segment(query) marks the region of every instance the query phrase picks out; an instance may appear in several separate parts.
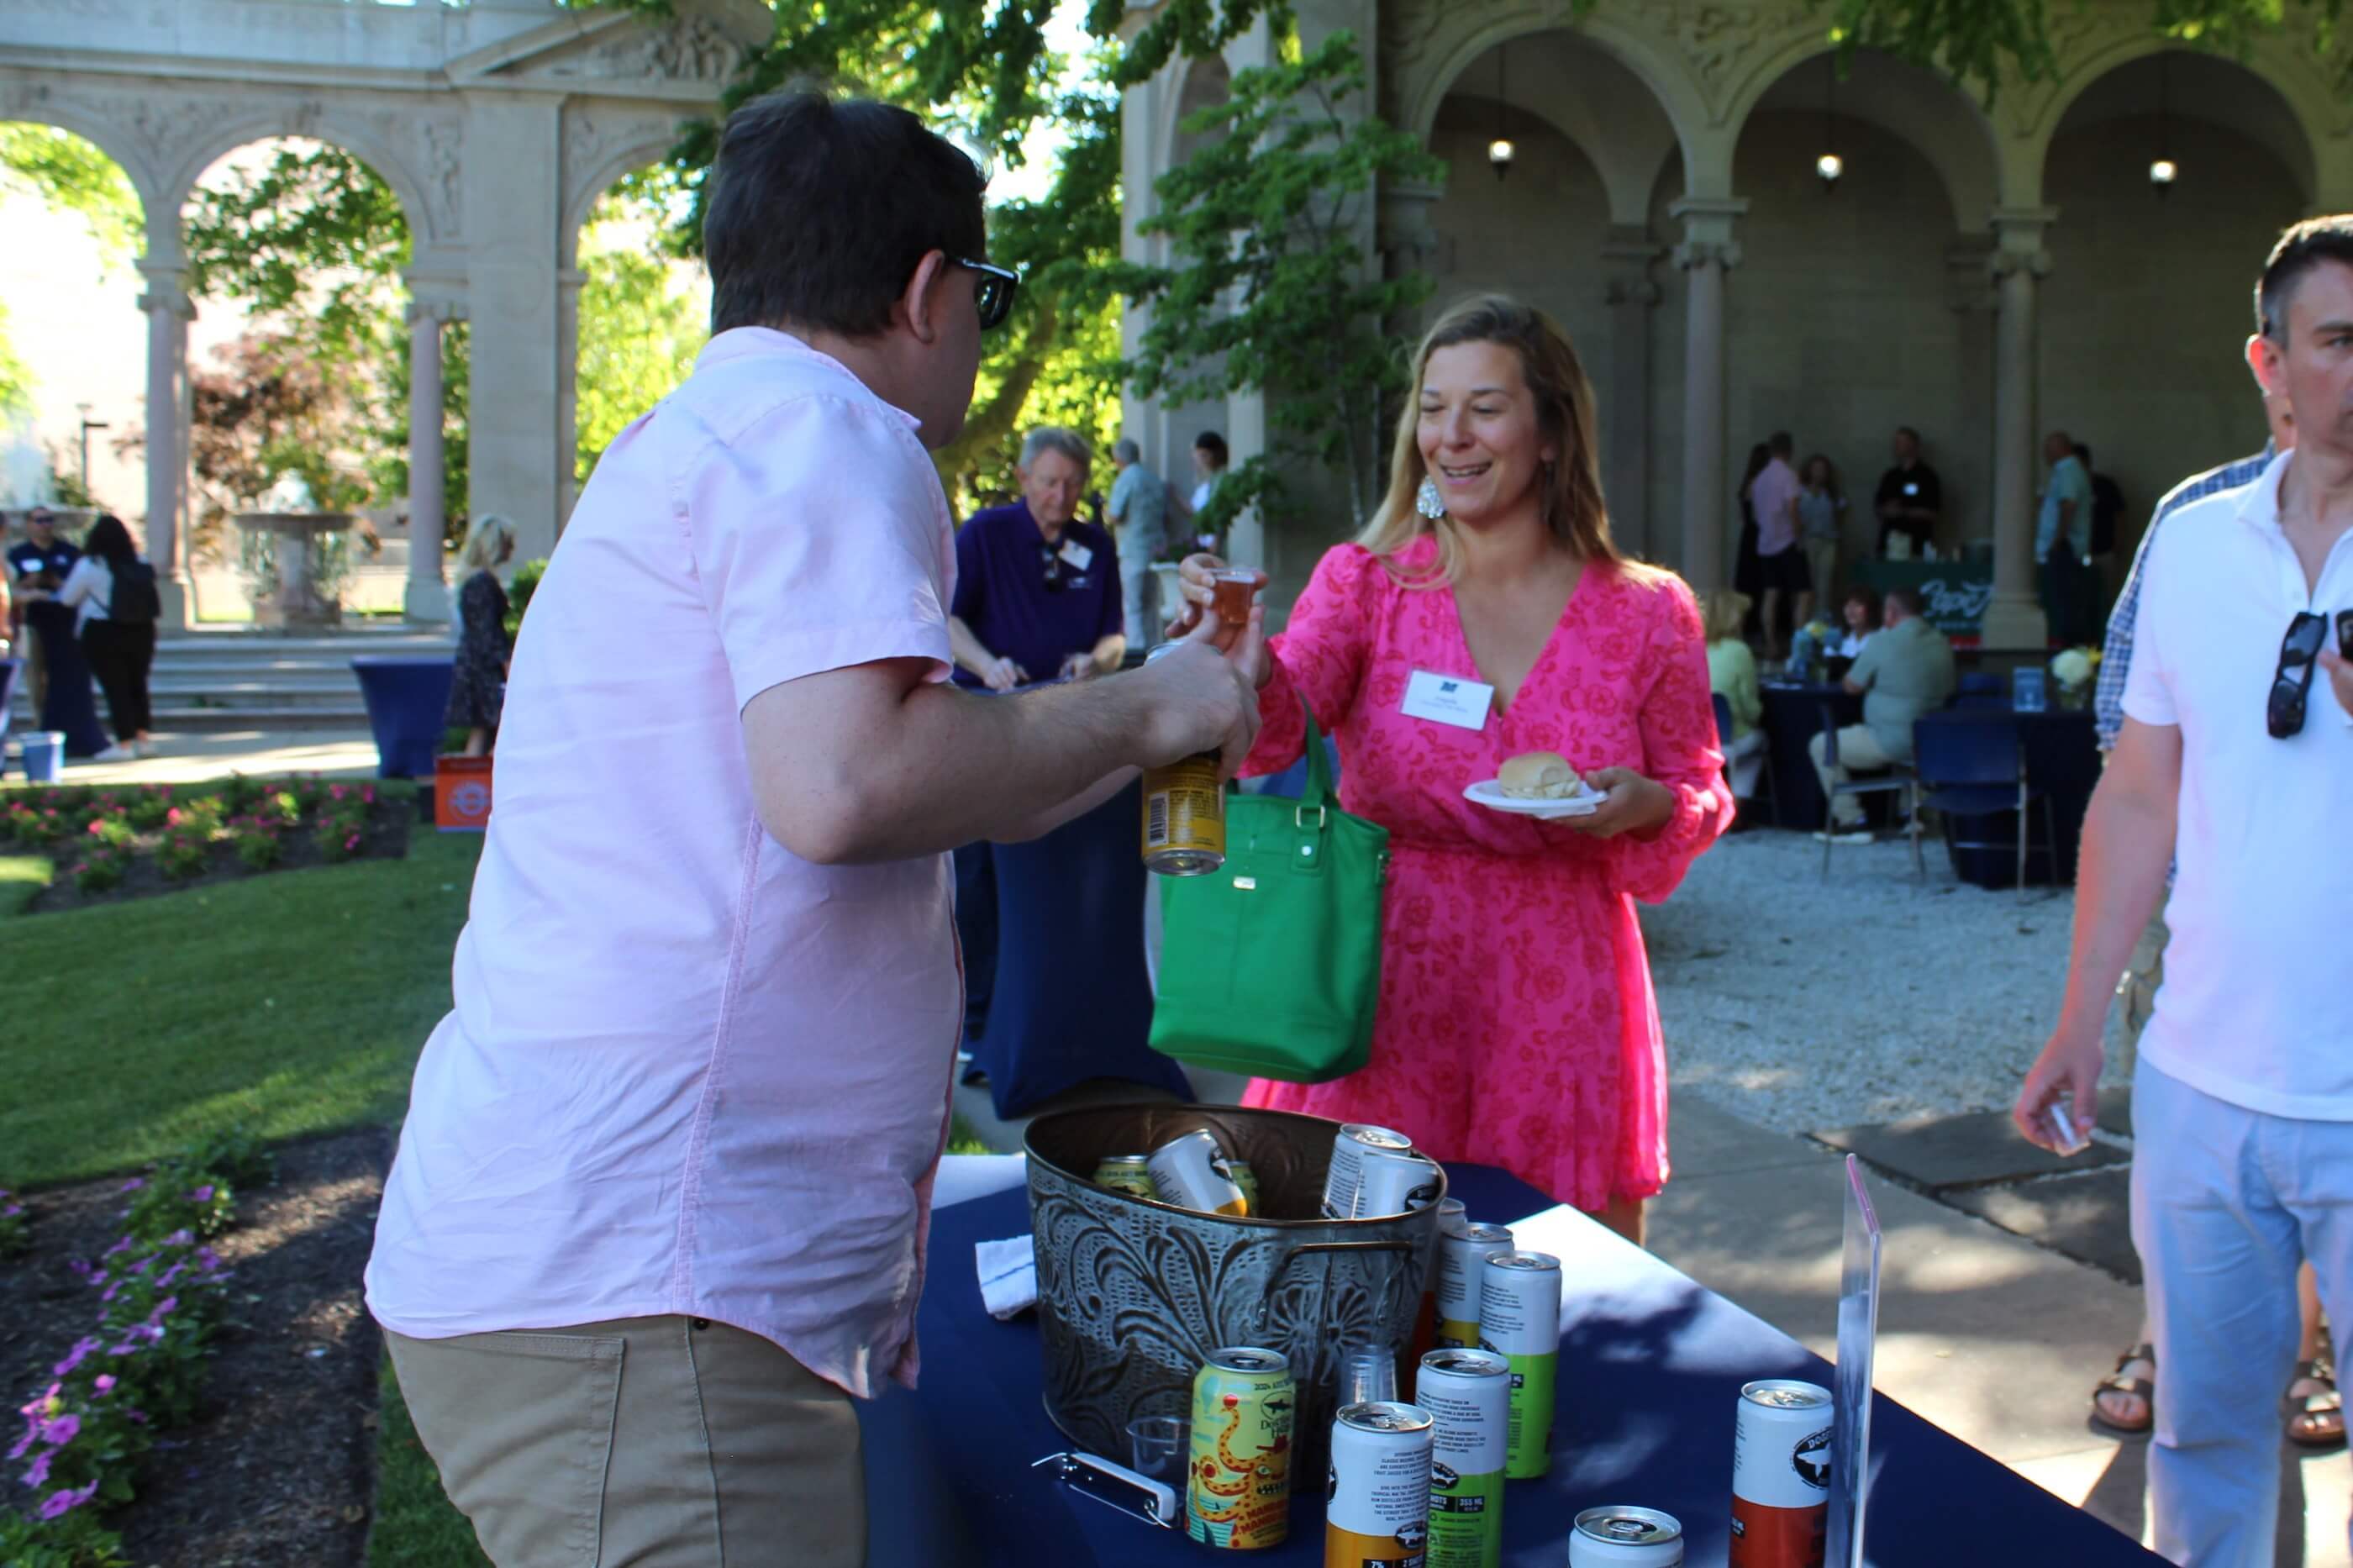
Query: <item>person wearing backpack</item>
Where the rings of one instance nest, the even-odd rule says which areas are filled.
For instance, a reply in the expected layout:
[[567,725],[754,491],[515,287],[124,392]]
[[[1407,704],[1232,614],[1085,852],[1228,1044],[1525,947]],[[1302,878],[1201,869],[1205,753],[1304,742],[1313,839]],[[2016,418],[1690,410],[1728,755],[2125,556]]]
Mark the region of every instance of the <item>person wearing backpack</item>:
[[76,629],[86,658],[108,701],[118,742],[97,754],[96,762],[120,762],[151,754],[149,681],[156,644],[160,601],[154,568],[140,556],[121,520],[106,513],[95,521],[83,542],[83,553],[56,593],[58,603],[78,611]]

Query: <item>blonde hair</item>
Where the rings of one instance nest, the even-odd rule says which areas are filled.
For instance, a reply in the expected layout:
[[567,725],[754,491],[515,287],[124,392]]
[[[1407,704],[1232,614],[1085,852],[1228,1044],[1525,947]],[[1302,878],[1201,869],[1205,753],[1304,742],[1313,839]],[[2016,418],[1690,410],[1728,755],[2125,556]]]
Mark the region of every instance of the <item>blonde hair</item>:
[[[1388,492],[1356,542],[1379,558],[1411,588],[1430,588],[1456,581],[1462,559],[1459,527],[1451,517],[1426,519],[1418,510],[1417,495],[1428,473],[1419,445],[1419,400],[1428,362],[1438,349],[1474,342],[1494,342],[1516,350],[1525,381],[1536,404],[1540,439],[1556,447],[1557,458],[1541,471],[1542,515],[1547,531],[1582,560],[1645,572],[1618,551],[1610,533],[1600,479],[1593,390],[1568,336],[1547,314],[1505,295],[1473,296],[1453,305],[1429,329],[1415,353],[1413,384],[1396,427]],[[1434,567],[1408,578],[1389,561],[1426,534],[1435,534],[1439,553]]]
[[461,565],[465,571],[495,570],[506,547],[512,542],[513,525],[501,514],[491,513],[474,519],[469,529],[460,555]]
[[1746,620],[1753,603],[1749,596],[1734,588],[1719,587],[1708,591],[1700,597],[1704,642],[1712,645],[1719,641],[1741,639]]

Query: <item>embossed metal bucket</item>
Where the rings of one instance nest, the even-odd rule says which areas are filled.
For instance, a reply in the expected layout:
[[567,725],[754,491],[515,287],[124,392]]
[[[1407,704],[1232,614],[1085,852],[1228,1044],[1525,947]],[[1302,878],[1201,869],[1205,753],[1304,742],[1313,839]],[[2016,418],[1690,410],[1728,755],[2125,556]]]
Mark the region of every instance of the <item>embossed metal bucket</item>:
[[1387,1342],[1403,1351],[1410,1338],[1440,1217],[1437,1205],[1405,1215],[1356,1220],[1235,1218],[1192,1211],[1094,1184],[1090,1177],[1103,1156],[1149,1152],[1181,1133],[1208,1129],[1229,1154],[1250,1162],[1268,1214],[1316,1215],[1338,1123],[1299,1114],[1225,1107],[1145,1104],[1088,1108],[1039,1117],[1026,1138],[1045,1367],[1044,1405],[1054,1423],[1077,1447],[1126,1463],[1125,1426],[1136,1415],[1188,1414],[1192,1379],[1211,1350],[1238,1344],[1276,1349],[1289,1356],[1298,1393],[1293,1475],[1321,1476],[1342,1349]]

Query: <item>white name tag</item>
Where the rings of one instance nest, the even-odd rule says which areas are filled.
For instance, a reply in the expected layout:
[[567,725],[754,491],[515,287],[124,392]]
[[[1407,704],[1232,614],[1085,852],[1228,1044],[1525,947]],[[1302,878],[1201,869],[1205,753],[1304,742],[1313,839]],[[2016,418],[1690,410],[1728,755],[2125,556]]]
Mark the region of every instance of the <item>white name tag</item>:
[[1411,674],[1401,710],[1408,716],[1475,731],[1482,731],[1493,704],[1493,687],[1473,679],[1416,670]]
[[1084,571],[1092,563],[1092,550],[1073,540],[1065,542],[1059,553],[1061,560],[1075,569]]
[[1904,494],[1908,497],[1917,496],[1919,489],[1918,484],[1915,483],[1906,483],[1904,488]]

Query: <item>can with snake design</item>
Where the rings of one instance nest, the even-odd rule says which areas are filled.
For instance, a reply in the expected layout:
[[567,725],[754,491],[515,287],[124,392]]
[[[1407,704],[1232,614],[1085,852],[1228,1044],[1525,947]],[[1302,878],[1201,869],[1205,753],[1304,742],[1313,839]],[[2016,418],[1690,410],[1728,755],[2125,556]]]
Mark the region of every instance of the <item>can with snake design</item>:
[[1213,1350],[1195,1379],[1187,1504],[1188,1533],[1194,1541],[1222,1549],[1252,1550],[1280,1545],[1287,1537],[1293,1423],[1297,1394],[1284,1353],[1252,1346]]

